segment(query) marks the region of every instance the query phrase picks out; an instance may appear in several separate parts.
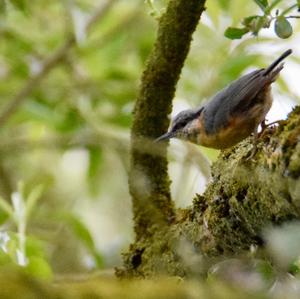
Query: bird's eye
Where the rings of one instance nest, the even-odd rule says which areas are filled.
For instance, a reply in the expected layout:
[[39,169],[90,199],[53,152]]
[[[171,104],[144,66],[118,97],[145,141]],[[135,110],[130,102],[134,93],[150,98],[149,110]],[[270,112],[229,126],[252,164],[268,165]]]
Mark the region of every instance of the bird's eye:
[[197,111],[190,110],[186,110],[179,113],[174,119],[172,123],[173,123],[171,129],[172,131],[176,131],[186,126],[188,122],[189,122],[195,118],[200,114],[203,109],[203,108],[199,109],[195,110]]
[[175,131],[178,130],[186,125],[187,121],[185,120],[180,120],[173,124],[172,129],[173,130]]

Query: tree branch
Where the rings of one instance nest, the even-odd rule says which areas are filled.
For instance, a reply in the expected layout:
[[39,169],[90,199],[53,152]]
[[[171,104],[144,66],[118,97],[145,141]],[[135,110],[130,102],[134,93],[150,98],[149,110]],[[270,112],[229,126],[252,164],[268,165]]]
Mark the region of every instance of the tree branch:
[[[250,161],[246,159],[253,147],[253,137],[248,138],[234,147],[221,152],[219,159],[212,165],[212,180],[203,195],[196,195],[192,206],[184,210],[177,210],[177,221],[168,232],[157,232],[154,238],[137,242],[131,246],[130,251],[125,257],[126,275],[147,277],[155,276],[161,273],[178,276],[206,275],[208,267],[212,265],[214,259],[248,252],[252,246],[263,247],[264,243],[262,236],[263,229],[271,224],[279,225],[286,221],[299,220],[300,216],[300,107],[296,107],[289,115],[287,121],[282,121],[277,128],[269,128],[259,140],[257,153]],[[124,275],[124,271],[120,271],[116,274]],[[140,263],[136,263],[137,259]]]

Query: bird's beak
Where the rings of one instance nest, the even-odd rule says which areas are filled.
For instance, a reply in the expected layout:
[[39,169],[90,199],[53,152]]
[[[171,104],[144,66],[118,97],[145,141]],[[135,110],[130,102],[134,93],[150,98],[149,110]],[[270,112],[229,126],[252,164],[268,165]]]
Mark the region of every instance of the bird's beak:
[[173,137],[175,136],[174,132],[170,131],[171,132],[168,132],[162,135],[156,139],[155,140],[154,142],[159,142],[163,141],[168,140]]

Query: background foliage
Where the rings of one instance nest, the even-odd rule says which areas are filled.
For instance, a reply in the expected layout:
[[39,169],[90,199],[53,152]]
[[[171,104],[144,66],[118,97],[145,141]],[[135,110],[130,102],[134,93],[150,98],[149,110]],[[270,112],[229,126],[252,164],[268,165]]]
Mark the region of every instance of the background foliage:
[[[24,266],[32,273],[48,278],[54,273],[81,272],[120,264],[120,251],[127,247],[132,238],[131,205],[127,189],[128,149],[132,107],[135,99],[141,73],[155,37],[157,19],[163,11],[166,1],[113,0],[108,2],[88,0],[58,0],[48,1],[0,0],[0,96],[0,179],[1,208],[0,264],[15,263]],[[247,37],[242,40],[234,41],[224,38],[224,31],[229,26],[238,26],[242,18],[260,12],[260,8],[252,1],[214,1],[207,2],[207,10],[194,36],[192,48],[181,77],[174,102],[174,111],[199,104],[225,85],[253,67],[263,67],[282,51],[291,47],[298,39],[299,24],[292,18],[294,34],[291,38],[279,42],[274,32],[261,29],[258,38]],[[175,142],[170,150],[170,172],[173,179],[173,194],[178,206],[186,206],[194,191],[202,191],[209,177],[209,162],[216,158],[217,151],[204,149],[200,151],[192,146]],[[292,80],[285,80],[283,75],[276,86],[276,94],[281,96],[281,109],[287,113],[291,101],[297,101],[300,94],[292,84]],[[299,62],[299,58],[295,55],[290,59]]]

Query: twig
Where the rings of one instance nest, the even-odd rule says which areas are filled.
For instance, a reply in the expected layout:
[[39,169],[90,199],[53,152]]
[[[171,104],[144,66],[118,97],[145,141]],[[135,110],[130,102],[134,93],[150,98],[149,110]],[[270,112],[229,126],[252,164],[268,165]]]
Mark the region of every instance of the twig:
[[286,17],[286,19],[294,18],[298,18],[296,19],[300,18],[300,16],[290,16]]
[[[7,105],[0,114],[0,128],[4,126],[7,121],[17,110],[20,106],[25,100],[27,96],[31,94],[31,93],[35,88],[48,74],[54,67],[58,65],[68,52],[76,43],[74,35],[67,37],[63,45],[58,48],[54,53],[45,60],[42,64],[41,70],[30,78],[15,96]],[[97,8],[95,12],[86,23],[86,31],[89,31],[92,27],[108,10],[111,6],[116,0],[108,0]]]

